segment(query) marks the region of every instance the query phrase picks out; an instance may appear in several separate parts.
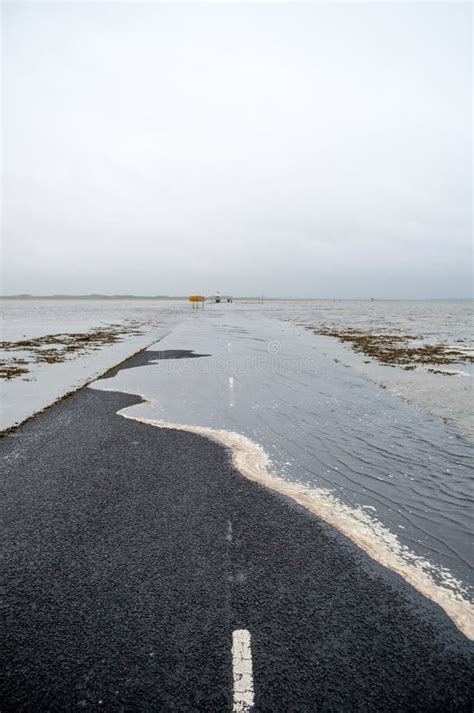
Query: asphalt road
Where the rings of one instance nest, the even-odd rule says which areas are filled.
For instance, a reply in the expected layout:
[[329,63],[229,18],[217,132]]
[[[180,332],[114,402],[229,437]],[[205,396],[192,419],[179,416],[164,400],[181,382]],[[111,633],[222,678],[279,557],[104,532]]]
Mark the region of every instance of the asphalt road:
[[[232,632],[242,629],[250,633],[256,711],[472,711],[472,646],[439,608],[371,559],[329,527],[287,499],[246,480],[233,469],[228,453],[221,446],[194,434],[159,429],[119,417],[116,411],[139,400],[133,396],[83,389],[29,422],[0,442],[3,465],[2,488],[2,621],[0,711],[65,711],[79,709],[121,711],[230,711],[233,705]],[[146,363],[140,355],[124,366]]]

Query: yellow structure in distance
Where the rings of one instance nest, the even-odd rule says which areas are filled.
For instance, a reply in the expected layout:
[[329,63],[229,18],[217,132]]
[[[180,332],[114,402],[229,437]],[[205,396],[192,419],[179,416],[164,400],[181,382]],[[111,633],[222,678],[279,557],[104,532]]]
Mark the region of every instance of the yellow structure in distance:
[[188,299],[192,304],[193,308],[198,307],[200,302],[202,305],[202,307],[204,307],[205,297],[200,295],[192,295],[188,297]]

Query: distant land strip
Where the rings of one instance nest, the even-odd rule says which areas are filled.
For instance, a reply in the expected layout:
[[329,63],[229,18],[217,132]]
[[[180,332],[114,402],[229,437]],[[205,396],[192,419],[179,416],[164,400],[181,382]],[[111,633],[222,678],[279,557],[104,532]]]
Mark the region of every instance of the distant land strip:
[[[189,295],[145,295],[123,294],[80,294],[74,295],[66,294],[37,295],[23,293],[19,294],[0,295],[0,300],[125,300],[187,300]],[[439,302],[472,302],[474,297],[428,297],[406,298],[384,297],[317,297],[265,296],[264,301],[286,301],[347,302],[424,302],[428,301]],[[254,295],[247,295],[233,296],[233,300],[248,301],[262,301],[261,293]],[[205,298],[212,300],[213,294]],[[221,296],[222,300],[227,296]]]
[[0,299],[33,299],[38,300],[65,299],[76,300],[93,299],[110,300],[125,299],[130,300],[134,299],[145,300],[183,300],[188,298],[185,296],[179,296],[157,295],[149,296],[126,294],[109,295],[103,294],[80,294],[76,295],[64,294],[40,295],[22,294],[15,294],[13,295],[0,295]]
[[[64,294],[38,295],[22,293],[23,294],[0,295],[0,300],[166,300],[188,300],[188,295],[145,295],[123,294],[76,294],[78,295]],[[240,300],[260,300],[262,296],[256,295],[242,296],[232,298]],[[265,300],[282,300],[299,299],[304,300],[309,298],[300,298],[280,297],[278,298],[270,297]],[[211,300],[215,297],[211,295],[205,298]],[[227,299],[227,295],[222,295],[221,300]]]

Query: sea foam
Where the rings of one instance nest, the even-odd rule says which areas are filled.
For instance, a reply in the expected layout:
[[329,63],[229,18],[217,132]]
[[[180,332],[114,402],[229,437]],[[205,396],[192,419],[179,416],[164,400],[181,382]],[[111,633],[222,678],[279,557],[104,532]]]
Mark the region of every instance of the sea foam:
[[474,640],[474,605],[464,596],[462,583],[455,579],[446,569],[436,566],[402,546],[396,535],[361,509],[343,503],[325,488],[309,487],[297,482],[288,482],[272,471],[269,457],[261,446],[245,436],[234,432],[192,425],[178,424],[131,415],[124,409],[118,412],[123,417],[160,428],[185,431],[207,437],[231,450],[233,463],[239,472],[248,479],[289,497],[335,528],[368,554],[374,560],[398,574],[414,588],[440,606],[457,626],[469,639]]

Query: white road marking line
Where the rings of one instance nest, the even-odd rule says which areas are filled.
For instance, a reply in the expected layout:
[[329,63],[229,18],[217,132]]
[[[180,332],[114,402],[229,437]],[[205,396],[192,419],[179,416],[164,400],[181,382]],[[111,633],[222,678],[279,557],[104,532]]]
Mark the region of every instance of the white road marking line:
[[232,644],[233,674],[233,711],[236,713],[248,713],[254,704],[254,698],[251,649],[250,643],[251,637],[248,630],[237,630],[233,631]]

